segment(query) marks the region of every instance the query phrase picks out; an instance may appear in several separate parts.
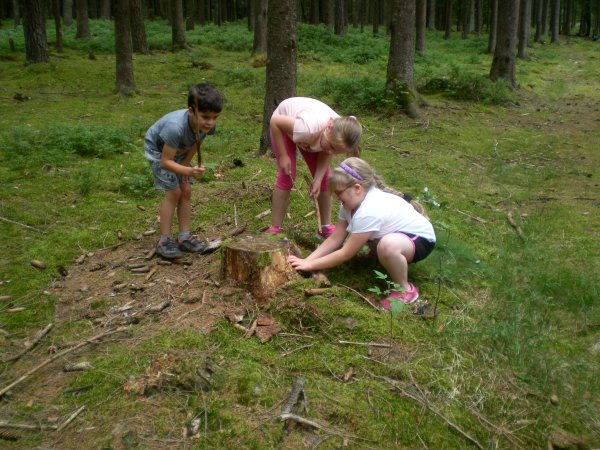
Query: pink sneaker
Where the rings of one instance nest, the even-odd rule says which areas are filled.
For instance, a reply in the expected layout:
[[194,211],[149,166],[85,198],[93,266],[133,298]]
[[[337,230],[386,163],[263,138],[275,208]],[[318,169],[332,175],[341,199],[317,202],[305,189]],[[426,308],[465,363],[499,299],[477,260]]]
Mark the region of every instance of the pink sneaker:
[[324,238],[328,238],[335,230],[335,225],[331,224],[330,225],[322,226],[319,235]]
[[272,226],[263,231],[263,234],[279,234],[283,233],[283,229],[280,227],[274,226]]
[[408,305],[413,303],[419,298],[419,294],[417,288],[411,283],[409,283],[409,288],[405,291],[392,291],[389,296],[382,300],[381,303],[382,307],[386,310],[390,310],[391,304],[392,299],[402,302]]

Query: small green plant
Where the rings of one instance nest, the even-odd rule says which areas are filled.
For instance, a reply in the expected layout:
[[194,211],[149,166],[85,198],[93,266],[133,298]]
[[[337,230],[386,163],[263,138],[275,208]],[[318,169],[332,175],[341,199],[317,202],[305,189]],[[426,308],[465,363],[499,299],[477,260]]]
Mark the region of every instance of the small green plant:
[[[399,284],[394,282],[389,279],[388,275],[377,270],[374,270],[377,280],[382,280],[385,284],[385,289],[381,290],[378,286],[373,286],[367,290],[383,298],[387,297],[392,291],[405,291]],[[390,338],[392,337],[394,320],[398,318],[400,314],[405,308],[406,304],[393,297],[389,297],[390,305]]]

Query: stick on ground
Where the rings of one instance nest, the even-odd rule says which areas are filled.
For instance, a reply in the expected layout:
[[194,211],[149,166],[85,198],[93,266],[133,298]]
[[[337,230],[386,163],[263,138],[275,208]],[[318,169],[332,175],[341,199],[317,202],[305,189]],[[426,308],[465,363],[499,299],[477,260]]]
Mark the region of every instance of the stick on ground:
[[44,329],[37,333],[33,340],[19,353],[11,357],[4,360],[4,362],[8,362],[15,361],[19,359],[24,355],[35,347],[51,329],[54,325],[50,322]]

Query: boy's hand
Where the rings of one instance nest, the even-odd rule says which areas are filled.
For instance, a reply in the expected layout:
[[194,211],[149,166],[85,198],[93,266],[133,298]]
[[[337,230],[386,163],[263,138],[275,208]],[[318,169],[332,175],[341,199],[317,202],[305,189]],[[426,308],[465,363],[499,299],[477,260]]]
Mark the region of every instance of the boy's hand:
[[202,177],[206,168],[203,166],[194,166],[189,168],[190,172],[189,176],[195,178],[193,179],[198,179]]

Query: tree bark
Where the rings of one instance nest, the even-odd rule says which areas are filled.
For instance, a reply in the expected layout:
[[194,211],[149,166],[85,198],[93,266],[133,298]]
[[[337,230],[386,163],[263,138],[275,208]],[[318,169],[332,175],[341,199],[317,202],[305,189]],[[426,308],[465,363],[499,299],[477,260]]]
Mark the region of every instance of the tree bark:
[[254,32],[253,54],[262,53],[267,53],[267,28],[268,0],[252,0],[255,5]]
[[490,22],[490,26],[488,40],[488,53],[492,54],[495,52],[496,44],[497,31],[498,11],[498,0],[491,0]]
[[426,28],[427,6],[427,0],[416,0],[416,51],[420,56],[425,57],[425,34]]
[[63,52],[63,41],[61,25],[60,4],[60,0],[52,0],[52,8],[55,25],[56,45],[55,43],[56,50],[59,54]]
[[171,0],[171,18],[172,40],[172,50],[175,51],[180,50],[184,48],[186,43],[185,38],[183,15],[183,5],[182,0]]
[[543,0],[537,0],[536,5],[536,29],[534,41],[539,43],[543,40],[541,38],[542,34],[542,18],[543,4]]
[[69,27],[72,25],[73,21],[73,0],[64,0],[63,5],[63,23],[65,27]]
[[143,5],[142,0],[130,0],[130,20],[132,43],[132,51],[135,53],[148,54],[150,53],[146,35],[143,11]]
[[452,0],[446,0],[445,5],[445,24],[444,28],[445,30],[444,39],[449,39],[451,35],[452,25]]
[[137,90],[134,79],[133,66],[133,59],[131,29],[130,24],[130,11],[129,0],[116,0],[115,5],[115,41],[116,63],[116,91],[119,95],[124,96],[132,95]]
[[515,55],[516,51],[519,10],[519,6],[520,0],[503,0],[498,2],[497,37],[497,41],[490,73],[490,77],[493,82],[502,79],[509,83],[514,89],[518,86],[516,80],[515,71],[516,59]]
[[295,0],[269,0],[268,5],[267,46],[267,57],[265,91],[265,99],[263,113],[263,123],[259,148],[259,153],[264,154],[270,145],[269,132],[269,126],[271,115],[279,103],[287,98],[295,96],[296,90],[297,63],[296,24],[297,13]]
[[334,31],[335,35],[339,36],[343,36],[345,33],[345,13],[344,0],[334,0]]
[[110,20],[111,16],[111,1],[109,0],[102,0],[101,3],[101,7],[100,18],[106,20]]
[[194,30],[194,0],[185,0],[185,6],[184,10],[185,16],[185,30],[188,31]]
[[23,0],[23,20],[25,44],[25,61],[29,64],[45,63],[49,62],[49,58],[47,48],[46,27],[46,23],[43,5],[43,0]]
[[470,29],[469,23],[470,19],[471,11],[471,0],[462,0],[461,21],[461,38],[465,40],[468,36]]
[[435,30],[436,28],[436,0],[427,0],[427,7],[428,11],[427,16],[427,29],[431,31]]
[[518,38],[518,49],[517,58],[525,60],[529,60],[528,49],[528,45],[531,29],[531,0],[520,0],[520,12],[519,17]]
[[551,43],[558,45],[560,44],[559,34],[560,20],[560,0],[549,0],[551,8]]
[[414,54],[415,0],[393,0],[391,18],[391,31],[388,62],[385,88],[387,97],[397,104],[412,118],[416,118],[420,115],[417,107],[418,95],[414,81]]
[[87,0],[76,0],[76,13],[77,17],[76,20],[77,24],[76,39],[87,39],[91,36],[89,25],[88,11]]
[[19,0],[12,0],[13,12],[14,26],[15,28],[19,26],[21,22],[21,18]]

